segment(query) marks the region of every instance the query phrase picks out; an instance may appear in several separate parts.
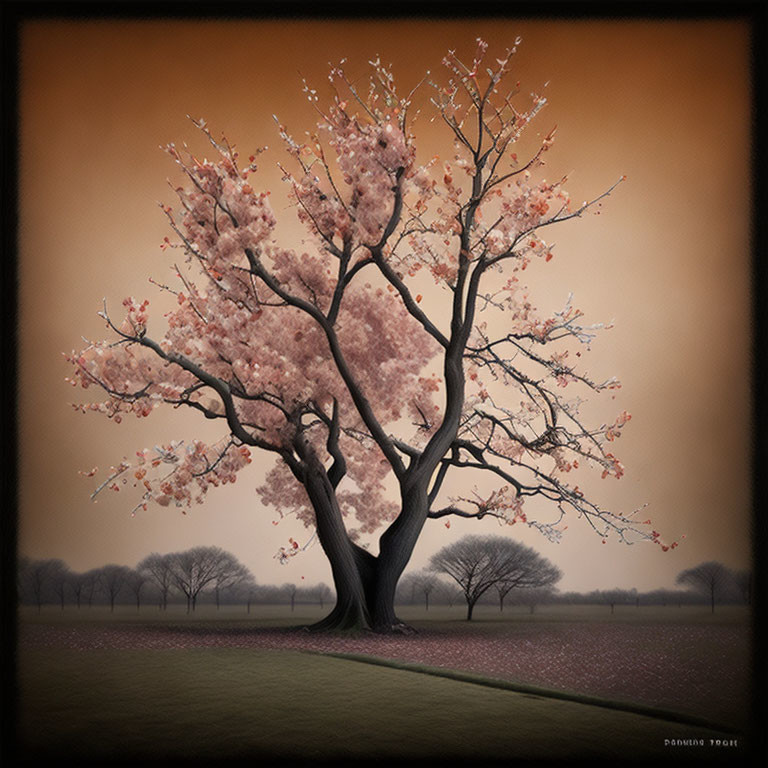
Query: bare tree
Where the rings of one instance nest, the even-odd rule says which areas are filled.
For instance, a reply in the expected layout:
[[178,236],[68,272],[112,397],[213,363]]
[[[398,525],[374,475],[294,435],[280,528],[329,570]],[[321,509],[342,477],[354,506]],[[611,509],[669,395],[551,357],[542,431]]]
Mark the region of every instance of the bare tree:
[[696,604],[701,602],[703,598],[701,593],[688,590],[657,589],[642,594],[642,599],[645,605],[660,605],[664,607],[671,605],[676,605],[680,607],[684,604]]
[[62,606],[63,608],[63,583],[68,570],[66,565],[61,559],[50,559],[34,560],[27,558],[22,558],[19,563],[19,586],[21,594],[28,594],[37,606],[39,613],[49,590],[53,590],[57,595],[61,593]]
[[256,587],[252,596],[252,600],[262,604],[284,604],[286,596],[283,588],[279,586],[270,584],[263,584]]
[[136,569],[132,569],[127,576],[126,581],[126,586],[134,595],[136,602],[137,612],[140,610],[141,596],[142,591],[149,580],[149,576],[146,571],[141,570],[137,567]]
[[80,609],[82,600],[88,586],[92,580],[92,576],[88,573],[82,573],[72,572],[69,576],[69,583],[70,589],[74,597],[77,608]]
[[243,579],[227,587],[230,601],[239,605],[248,602],[253,592],[258,587],[255,578],[251,572],[246,569],[247,573]]
[[510,539],[498,536],[474,536],[465,537],[445,547],[431,557],[430,566],[432,570],[448,574],[461,588],[468,605],[467,620],[471,620],[474,606],[486,591],[502,580],[513,582],[513,586],[524,588],[551,585],[561,577],[560,571],[547,560],[530,548]]
[[494,586],[499,598],[499,611],[503,613],[504,600],[506,596],[513,588],[514,584],[506,580],[499,580]]
[[629,600],[634,598],[634,594],[627,590],[616,588],[608,590],[596,590],[590,593],[590,598],[595,602],[605,604],[610,606],[611,614],[614,614],[615,604],[625,604],[631,601]]
[[699,591],[707,594],[710,598],[711,612],[714,613],[715,607],[715,597],[725,590],[732,578],[732,572],[721,563],[714,561],[708,561],[681,572],[677,577],[677,583],[687,585]]
[[464,595],[463,591],[458,585],[453,582],[448,582],[441,579],[438,584],[439,593],[445,600],[448,604],[449,608],[452,608],[457,601],[462,599]]
[[332,596],[332,592],[329,586],[325,582],[320,582],[312,590],[313,594],[318,601],[321,609],[324,607],[324,602]]
[[163,610],[167,610],[167,602],[169,592],[174,582],[172,568],[172,556],[168,554],[151,553],[140,562],[137,566],[137,570],[146,572],[152,581],[159,589],[161,598],[161,606]]
[[520,589],[517,598],[520,603],[527,606],[530,610],[530,614],[534,614],[536,606],[546,602],[552,598],[553,589],[547,586],[545,587],[538,587]]
[[260,593],[261,589],[259,585],[252,583],[247,590],[246,596],[247,612],[249,615],[251,610],[251,605],[258,597]]
[[185,596],[187,601],[187,612],[195,611],[197,599],[201,591],[212,583],[219,576],[220,570],[229,560],[232,556],[219,547],[211,546],[201,546],[170,555],[171,574],[173,582]]
[[398,602],[405,604],[414,604],[416,599],[416,595],[418,591],[418,576],[416,572],[412,571],[404,574],[399,581],[397,589]]
[[[499,609],[502,613],[506,595],[515,588],[523,588],[530,589],[536,586],[548,586],[557,582],[562,575],[559,569],[530,548],[526,548],[520,551],[518,567],[498,581],[494,586],[499,598]],[[532,572],[534,568],[537,574],[536,585],[530,584]]]
[[83,574],[83,582],[82,595],[83,599],[87,601],[89,609],[92,607],[94,596],[99,587],[99,573],[98,569],[92,569]]
[[16,598],[18,604],[23,604],[27,596],[28,588],[28,569],[31,562],[31,558],[20,554],[17,558],[16,567]]
[[111,613],[114,611],[114,605],[116,598],[126,585],[131,573],[131,569],[125,566],[110,564],[104,566],[97,571],[98,575],[99,586],[109,601]]
[[216,606],[217,610],[220,608],[220,596],[222,591],[233,588],[249,580],[253,580],[253,576],[247,567],[238,561],[236,557],[230,553],[225,552],[219,563],[216,574],[213,581]]
[[752,601],[753,579],[751,571],[747,570],[734,571],[732,575],[735,588],[738,592],[739,595],[746,605],[751,605]]
[[227,587],[222,593],[222,600],[226,599],[230,604],[239,605],[245,605],[248,613],[250,610],[250,604],[255,598],[258,587],[255,579],[249,570],[246,578]]
[[62,611],[64,610],[66,597],[72,574],[68,566],[60,560],[61,565],[54,568],[51,573],[50,584],[52,591],[59,603]]
[[294,612],[295,601],[298,590],[297,584],[289,583],[284,583],[281,589],[282,592],[287,595],[290,601],[291,611]]
[[424,596],[425,606],[425,610],[429,611],[429,598],[430,594],[438,585],[439,581],[438,576],[425,570],[415,574],[414,584],[416,592]]

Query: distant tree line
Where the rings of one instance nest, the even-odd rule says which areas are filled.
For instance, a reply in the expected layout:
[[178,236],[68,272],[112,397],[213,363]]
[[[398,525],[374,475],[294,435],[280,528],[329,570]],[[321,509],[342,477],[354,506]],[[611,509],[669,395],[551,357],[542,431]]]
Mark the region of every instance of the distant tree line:
[[292,611],[297,604],[316,604],[322,608],[333,596],[332,590],[324,583],[300,587],[290,583],[279,585],[259,585],[248,568],[238,561],[234,555],[218,547],[201,546],[180,552],[163,554],[151,553],[132,568],[124,565],[109,564],[83,572],[73,571],[63,560],[19,558],[17,580],[17,593],[20,604],[37,606],[39,611],[46,604],[73,605],[79,609],[96,605],[109,605],[112,611],[116,605],[133,604],[139,611],[142,605],[153,605],[162,610],[175,603],[182,603],[191,614],[201,602],[212,603],[219,607],[223,604],[245,605],[249,612],[252,604],[290,604]]
[[[526,606],[532,614],[539,605],[604,605],[612,614],[617,606],[704,606],[711,607],[711,597],[704,592],[691,589],[659,589],[643,592],[636,589],[616,589],[581,592],[572,591],[562,592],[553,587],[514,589],[506,599],[501,600],[496,590],[489,591],[477,600],[477,605],[496,606],[501,611],[510,606]],[[403,584],[399,585],[396,602],[400,605],[441,606],[453,607],[466,605],[462,591],[456,586],[426,570],[407,572],[403,578]],[[743,592],[732,588],[716,594],[716,604],[750,604],[749,597]]]
[[[675,606],[708,605],[713,613],[717,604],[752,604],[752,574],[745,570],[733,570],[717,562],[707,562],[681,572],[675,581],[688,589],[659,589],[641,592],[636,589],[609,589],[586,592],[559,592],[554,585],[561,578],[558,569],[532,550],[507,539],[468,536],[443,549],[433,557],[428,568],[405,573],[398,586],[396,602],[401,605],[423,605],[427,611],[430,605],[467,605],[469,619],[475,605],[496,605],[503,612],[506,598],[507,604],[527,606],[532,614],[538,604],[605,605],[613,614],[617,606]],[[506,554],[501,557],[498,547]]]
[[[559,592],[554,585],[562,576],[557,568],[533,550],[505,537],[467,536],[434,554],[427,569],[405,573],[398,585],[395,603],[402,605],[465,607],[469,619],[476,605],[496,605],[501,612],[506,605],[526,606],[532,614],[538,605],[603,605],[613,614],[617,606],[708,606],[713,613],[717,604],[752,604],[752,574],[745,570],[733,570],[717,562],[707,562],[681,572],[676,581],[686,589],[659,589],[641,592],[636,589],[609,589],[586,592]],[[112,563],[84,572],[72,571],[63,560],[19,558],[17,589],[19,603],[40,608],[44,605],[87,607],[95,605],[135,605],[137,610],[151,604],[163,610],[170,604],[185,604],[188,612],[193,612],[199,603],[244,605],[249,613],[253,605],[313,605],[323,608],[334,598],[334,591],[325,583],[300,586],[293,583],[258,585],[251,572],[230,553],[216,547],[197,547],[180,552],[148,555],[133,568]]]

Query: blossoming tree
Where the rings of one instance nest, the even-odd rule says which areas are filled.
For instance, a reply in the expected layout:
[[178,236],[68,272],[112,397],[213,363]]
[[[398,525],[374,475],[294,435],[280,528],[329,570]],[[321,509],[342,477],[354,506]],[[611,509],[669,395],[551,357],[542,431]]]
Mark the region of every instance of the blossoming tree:
[[[578,372],[570,356],[576,346],[590,342],[598,326],[584,326],[572,304],[550,317],[539,316],[519,279],[532,259],[548,262],[553,254],[543,237],[549,226],[585,214],[619,183],[584,205],[572,206],[561,181],[533,181],[553,138],[551,132],[525,161],[513,151],[523,131],[546,102],[536,94],[522,105],[516,87],[506,87],[513,48],[487,66],[486,44],[480,41],[469,66],[452,52],[442,61],[449,71],[444,84],[421,81],[454,144],[450,160],[419,162],[410,118],[414,92],[400,96],[389,71],[377,58],[365,93],[347,78],[342,63],[329,72],[333,91],[324,109],[317,93],[305,84],[305,92],[320,116],[316,132],[300,143],[278,126],[291,160],[283,170],[298,217],[312,244],[304,253],[280,245],[268,196],[254,181],[255,154],[245,163],[226,139],[216,140],[202,120],[195,122],[214,148],[216,160],[199,160],[184,146],[166,148],[188,182],[177,189],[179,206],[163,206],[172,233],[161,246],[184,254],[174,265],[177,303],[160,338],[149,332],[147,301],[126,300],[123,320],[102,312],[113,338],[72,353],[73,384],[101,387],[107,398],[76,408],[99,411],[117,422],[128,412],[143,418],[162,405],[194,411],[221,424],[223,437],[217,444],[174,442],[120,462],[98,488],[138,487],[138,506],[200,503],[209,487],[234,481],[256,449],[278,459],[259,492],[262,502],[294,515],[315,531],[332,568],[338,603],[318,628],[405,629],[394,613],[395,588],[427,520],[456,516],[535,526],[552,539],[560,536],[563,515],[572,510],[603,536],[658,538],[628,517],[605,510],[566,481],[564,474],[581,463],[592,465],[604,476],[621,477],[623,467],[607,448],[630,417],[623,412],[613,423],[590,427],[581,422],[577,399],[565,399],[565,386],[599,391],[619,386],[614,380],[597,382]],[[494,491],[447,499],[441,491],[447,477],[459,472],[492,477]],[[553,520],[528,519],[523,503],[534,496],[550,503]],[[383,527],[375,556],[358,539]],[[492,316],[502,316],[504,333],[492,333]],[[294,555],[299,545],[292,540],[281,556]],[[425,278],[437,286],[424,300]]]

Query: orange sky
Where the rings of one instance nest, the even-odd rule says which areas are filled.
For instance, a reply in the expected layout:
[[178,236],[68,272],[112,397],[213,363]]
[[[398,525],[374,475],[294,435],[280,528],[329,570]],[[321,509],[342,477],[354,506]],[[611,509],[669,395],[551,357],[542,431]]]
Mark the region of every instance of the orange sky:
[[[615,451],[627,468],[624,480],[584,482],[603,506],[626,513],[645,503],[657,529],[669,540],[687,536],[679,549],[665,553],[650,545],[606,544],[574,519],[560,545],[551,545],[533,530],[507,529],[557,563],[565,573],[561,589],[673,586],[676,573],[707,558],[746,568],[750,550],[750,357],[750,104],[747,25],[734,22],[462,21],[26,22],[21,48],[20,255],[20,409],[19,550],[33,557],[61,557],[78,571],[111,562],[133,565],[146,554],[212,543],[231,550],[264,582],[331,580],[319,546],[281,567],[272,556],[290,535],[306,541],[306,532],[290,519],[273,527],[274,512],[260,508],[253,491],[268,464],[261,458],[231,487],[214,490],[205,504],[187,512],[156,507],[131,518],[132,498],[116,493],[93,505],[88,498],[94,484],[77,471],[110,466],[138,449],[175,438],[216,437],[212,425],[170,413],[116,425],[98,416],[77,414],[67,405],[79,395],[62,381],[70,372],[60,353],[84,346],[81,337],[100,338],[105,330],[96,315],[104,296],[115,308],[126,295],[151,298],[159,338],[162,301],[146,278],[167,279],[168,263],[158,246],[167,233],[156,200],[171,200],[166,181],[176,170],[158,145],[183,140],[201,146],[186,114],[204,118],[247,154],[266,143],[273,151],[262,158],[261,185],[270,189],[286,238],[297,237],[274,163],[284,159],[272,113],[296,133],[312,127],[312,112],[302,95],[300,74],[322,87],[328,62],[347,56],[350,71],[363,74],[366,60],[379,52],[408,90],[430,69],[436,74],[449,47],[471,56],[477,35],[489,41],[491,53],[503,51],[519,34],[524,40],[513,62],[524,91],[545,88],[549,103],[534,128],[544,133],[557,124],[557,140],[548,157],[547,176],[571,175],[567,188],[575,202],[596,195],[625,173],[629,179],[606,202],[601,215],[571,222],[550,233],[557,258],[530,277],[542,312],[561,307],[570,290],[589,321],[615,320],[615,328],[601,336],[585,364],[597,379],[617,375],[625,387],[594,405],[595,419],[607,420],[624,408],[634,415]],[[423,566],[435,549],[463,532],[498,532],[496,522],[432,521],[417,548],[411,565]],[[423,117],[417,125],[420,157],[452,153],[446,133]]]

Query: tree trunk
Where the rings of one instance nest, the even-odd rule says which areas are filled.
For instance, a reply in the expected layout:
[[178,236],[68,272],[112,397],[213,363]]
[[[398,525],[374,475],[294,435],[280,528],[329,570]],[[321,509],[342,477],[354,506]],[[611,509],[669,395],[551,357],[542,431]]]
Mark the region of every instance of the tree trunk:
[[306,475],[303,480],[306,491],[314,509],[318,539],[330,563],[337,596],[336,604],[328,617],[307,628],[313,631],[337,631],[369,629],[371,620],[364,581],[370,581],[371,564],[375,558],[357,546],[349,539],[336,498],[335,491],[322,464],[307,446],[301,446],[305,449]]
[[503,612],[504,595],[503,594],[499,594],[499,603],[500,609],[499,607],[500,612]]
[[711,613],[714,614],[715,610],[715,604],[714,589],[712,589],[711,592]]
[[331,566],[336,592],[336,605],[326,618],[307,628],[311,631],[365,631],[406,633],[414,631],[396,616],[394,606],[396,586],[409,560],[427,517],[428,506],[426,488],[431,474],[424,472],[401,491],[402,512],[380,538],[380,555],[375,557],[349,539],[328,472],[307,443],[296,446],[304,462],[304,473],[301,478],[315,514],[318,539]]
[[[318,538],[331,565],[336,593],[336,605],[327,617],[308,628],[314,631],[362,631],[409,633],[414,630],[397,617],[394,606],[395,592],[398,581],[410,558],[416,538],[411,530],[403,529],[387,540],[383,537],[379,556],[375,557],[349,540],[338,513],[333,504],[330,508],[316,513]],[[428,611],[429,597],[425,594],[425,605]]]
[[382,535],[380,541],[380,554],[376,560],[375,579],[373,594],[373,629],[378,632],[410,632],[415,631],[399,619],[395,614],[394,603],[397,584],[410,559],[427,518],[428,504],[426,488],[429,476],[416,478],[401,490],[401,513]]
[[471,621],[472,619],[473,610],[475,602],[468,602],[467,621]]

